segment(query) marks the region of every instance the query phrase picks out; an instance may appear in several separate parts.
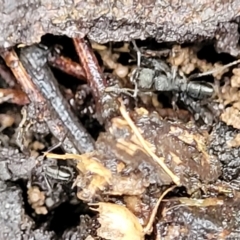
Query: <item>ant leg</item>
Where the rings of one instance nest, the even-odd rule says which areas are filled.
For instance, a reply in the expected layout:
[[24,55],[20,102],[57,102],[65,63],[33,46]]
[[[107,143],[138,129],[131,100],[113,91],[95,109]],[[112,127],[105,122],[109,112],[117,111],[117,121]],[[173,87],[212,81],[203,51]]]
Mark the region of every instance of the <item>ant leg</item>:
[[66,131],[66,133],[63,138],[63,139],[53,146],[48,149],[45,153],[48,153],[54,150],[55,149],[56,149],[62,145],[67,136],[68,131],[67,133]]
[[178,95],[177,93],[173,95],[171,103],[172,105],[173,110],[177,112],[179,111],[179,109],[177,105],[178,97],[179,99],[179,93]]
[[45,171],[43,177],[44,175],[44,179],[46,183],[48,190],[47,194],[50,194],[52,191],[52,187],[47,177]]
[[178,67],[174,66],[172,68],[172,77],[174,81],[175,81],[177,74],[177,68]]
[[48,149],[47,149],[46,153],[48,153],[54,150],[55,149],[56,149],[62,145],[63,141],[61,141],[59,142]]
[[[139,48],[137,47],[136,42],[135,40],[132,40],[132,44],[133,44],[135,51],[136,49],[137,55],[137,69],[141,68],[140,67],[141,61],[141,52]],[[133,97],[135,98],[137,97],[138,89],[137,83],[135,79],[134,78],[134,83],[135,87],[134,88],[134,92]]]
[[220,85],[220,81],[215,78],[214,77],[213,90],[214,88],[214,93],[212,97],[213,100],[215,97],[219,97],[218,98],[221,104],[222,102],[223,104],[223,93],[221,92]]
[[137,47],[136,42],[135,40],[132,40],[132,43],[136,52],[137,52],[137,67],[140,68],[141,60],[141,52],[139,48]]

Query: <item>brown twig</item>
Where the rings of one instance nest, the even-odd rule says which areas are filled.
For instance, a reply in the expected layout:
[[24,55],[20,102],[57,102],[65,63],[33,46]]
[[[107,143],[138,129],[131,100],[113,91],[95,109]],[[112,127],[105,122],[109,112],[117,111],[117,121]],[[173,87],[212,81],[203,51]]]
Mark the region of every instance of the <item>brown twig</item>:
[[86,75],[83,69],[79,63],[73,61],[69,58],[62,56],[54,55],[50,55],[52,56],[48,56],[48,61],[51,66],[60,70],[78,79],[82,80],[86,80]]
[[29,100],[27,96],[22,90],[16,89],[6,89],[0,88],[0,98],[8,96],[10,96],[10,98],[6,101],[8,102],[20,105],[25,105],[29,103]]
[[155,219],[155,217],[157,213],[157,211],[161,202],[165,196],[175,188],[178,186],[173,185],[175,186],[173,186],[169,188],[165,191],[163,193],[159,198],[151,214],[150,218],[146,227],[144,227],[144,233],[146,234],[150,234],[151,232],[152,226]]
[[106,82],[105,78],[104,78],[101,70],[96,57],[91,47],[88,42],[84,39],[74,38],[73,41],[78,55],[82,65],[85,72],[85,74],[89,83],[92,88],[93,94],[96,98],[97,97],[103,93],[106,86]]
[[73,41],[78,55],[86,75],[87,79],[92,91],[92,93],[96,103],[96,109],[98,113],[98,116],[101,120],[101,108],[102,110],[101,102],[104,92],[106,85],[106,80],[104,77],[97,60],[95,55],[87,40],[76,38],[74,38]]
[[21,86],[23,90],[27,95],[30,99],[31,101],[36,102],[44,102],[44,99],[42,95],[36,89],[36,88],[31,80],[30,76],[27,73],[23,66],[14,50],[7,50],[3,52],[2,51],[1,55],[5,61],[7,65],[12,71],[15,77]]
[[[15,89],[8,88],[4,89],[0,89],[0,93],[2,97],[9,96],[11,95],[13,97],[9,98],[8,102],[13,103],[20,105],[24,105],[29,103],[29,100],[26,94],[21,90],[19,84],[18,86],[16,78],[14,75],[9,69],[2,64],[0,64],[0,75],[4,80],[6,82],[8,86],[13,88]],[[7,64],[12,65],[13,63],[14,62],[11,62],[16,60],[15,55],[9,56],[7,52],[2,52],[1,54],[4,59],[5,59]]]

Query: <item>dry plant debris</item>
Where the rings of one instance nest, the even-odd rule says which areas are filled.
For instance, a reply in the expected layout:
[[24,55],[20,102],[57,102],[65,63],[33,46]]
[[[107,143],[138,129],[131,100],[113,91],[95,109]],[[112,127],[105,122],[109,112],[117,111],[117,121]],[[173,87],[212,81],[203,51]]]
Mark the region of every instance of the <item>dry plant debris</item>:
[[[77,160],[77,167],[79,174],[74,184],[78,189],[77,195],[80,199],[91,203],[97,198],[105,195],[140,196],[146,192],[148,187],[153,183],[160,185],[168,185],[175,182],[186,187],[189,193],[196,191],[197,188],[201,188],[201,181],[207,184],[215,181],[220,176],[220,163],[213,157],[208,154],[206,145],[208,140],[208,133],[200,134],[192,125],[184,126],[179,123],[172,123],[171,125],[161,119],[156,112],[151,113],[142,108],[136,109],[128,114],[122,102],[121,103],[120,111],[123,117],[117,117],[112,119],[111,124],[108,128],[106,133],[101,133],[96,143],[96,151],[86,154],[79,155],[73,154],[66,154],[62,155],[50,153],[46,153],[46,157],[57,159],[72,159]],[[137,217],[126,207],[115,204],[102,202],[97,203],[99,214],[99,220],[101,227],[97,230],[98,236],[108,239],[134,239],[139,240],[144,239],[144,234],[151,233],[153,223],[160,203],[165,194],[173,189],[175,185],[161,195],[150,215],[148,224],[144,227],[142,227]],[[172,173],[171,176],[159,163],[159,158]],[[153,169],[146,174],[146,167]],[[182,200],[183,204],[187,203],[187,200]],[[140,168],[144,164],[144,171]],[[120,228],[119,222],[123,223]],[[189,183],[189,175],[191,180]]]
[[101,225],[101,226],[97,231],[98,236],[103,238],[113,240],[111,239],[122,240],[144,240],[144,233],[143,228],[136,217],[129,211],[126,207],[115,204],[100,202],[95,205],[99,207],[97,208],[91,208],[91,209],[99,212],[99,217],[98,219]]
[[[128,113],[121,101],[120,113],[124,116],[113,118],[105,133],[101,133],[96,143],[96,148],[95,152],[80,155],[72,154],[66,154],[62,155],[50,153],[46,153],[46,157],[57,159],[72,159],[77,160],[77,167],[79,174],[74,184],[78,189],[77,195],[79,199],[89,202],[93,202],[100,197],[115,195],[119,196],[142,196],[152,184],[164,185],[168,185],[175,182],[186,187],[189,193],[196,191],[197,188],[201,188],[201,181],[207,184],[215,181],[220,176],[220,164],[214,157],[209,155],[207,151],[208,133],[201,134],[191,125],[184,125],[180,123],[168,123],[162,120],[160,116],[155,112],[148,112],[146,109],[140,108]],[[170,188],[169,190],[162,194],[152,209],[148,223],[145,227],[140,224],[139,220],[127,207],[112,203],[100,202],[96,204],[99,208],[95,209],[99,212],[99,221],[101,226],[97,231],[98,236],[107,239],[115,239],[128,240],[133,239],[140,240],[144,239],[145,234],[151,233],[154,220],[160,203],[165,194],[174,188]],[[159,158],[172,173],[172,175],[166,172],[159,163]],[[188,200],[183,199],[181,203],[188,204]],[[90,204],[91,208],[95,204]]]
[[[144,240],[144,235],[152,233],[152,226],[156,216],[158,208],[162,200],[166,194],[173,190],[175,187],[174,185],[162,193],[154,207],[149,219],[148,224],[144,227],[140,224],[138,219],[124,206],[121,206],[116,204],[100,202],[96,204],[90,204],[90,206],[98,206],[97,209],[91,207],[91,209],[99,212],[99,217],[98,219],[101,225],[101,227],[97,230],[98,236],[108,239],[127,240],[133,239],[136,240]],[[121,224],[119,228],[119,223]]]
[[[120,101],[121,105],[120,107],[120,111],[124,119],[128,124],[133,132],[136,136],[138,141],[139,141],[141,146],[153,159],[153,160],[157,162],[171,178],[176,185],[180,185],[180,181],[178,177],[173,174],[170,169],[166,166],[164,162],[164,158],[161,158],[157,157],[152,149],[152,148],[156,148],[150,143],[145,141],[138,129],[133,122],[126,111],[126,109],[121,99]],[[140,110],[141,112],[141,109]],[[148,146],[149,145],[151,146]]]
[[[160,158],[167,168],[169,168],[175,178],[180,180],[180,184],[185,186],[190,193],[200,187],[200,182],[209,183],[215,181],[220,174],[220,165],[216,158],[208,154],[206,145],[208,140],[207,134],[203,135],[191,126],[184,126],[180,124],[169,124],[161,119],[156,112],[150,113],[145,109],[137,109],[130,113],[134,126],[139,129],[143,137],[141,142],[136,134],[136,130],[133,131],[128,122],[122,117],[113,118],[111,125],[106,133],[101,133],[96,143],[96,151],[90,154],[76,155],[72,154],[58,155],[48,153],[45,155],[51,158],[66,159],[73,159],[80,160],[76,166],[81,173],[75,184],[82,190],[77,195],[82,199],[90,201],[96,193],[121,195],[125,194],[138,195],[144,192],[151,183],[156,183],[160,185],[167,185],[174,182],[166,171],[154,160]],[[124,176],[125,171],[128,171],[128,177]],[[191,177],[191,181],[189,183],[189,177]],[[151,157],[154,153],[154,158]],[[150,150],[152,155],[149,154]],[[84,183],[82,179],[85,179]]]

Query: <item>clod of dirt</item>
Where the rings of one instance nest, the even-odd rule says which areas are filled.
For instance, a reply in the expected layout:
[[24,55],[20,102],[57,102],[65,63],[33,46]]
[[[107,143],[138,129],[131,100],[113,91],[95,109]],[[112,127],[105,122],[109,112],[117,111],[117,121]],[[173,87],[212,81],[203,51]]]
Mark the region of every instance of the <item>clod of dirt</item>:
[[237,195],[232,199],[227,198],[221,199],[191,199],[188,201],[184,201],[189,199],[168,199],[162,206],[162,210],[157,224],[156,225],[156,229],[159,239],[223,239],[239,237],[239,196]]
[[144,203],[143,203],[141,198],[138,196],[124,196],[124,201],[126,205],[127,208],[133,213],[135,214],[133,215],[138,215],[142,214],[144,206]]
[[0,166],[4,167],[5,170],[3,170],[0,179],[7,180],[16,180],[21,178],[25,179],[29,177],[33,168],[35,167],[36,159],[33,155],[28,157],[22,153],[20,153],[18,149],[11,147],[1,147],[0,150]]
[[[114,53],[114,49],[110,48],[107,49],[106,46],[93,44],[94,47],[95,45],[95,48],[100,55],[103,62],[104,67],[107,69],[115,70],[113,72],[114,75],[120,77],[118,78],[123,79],[128,75],[129,71],[129,66],[125,66],[118,62],[120,55],[119,51],[126,51],[128,47],[129,46],[125,46],[125,49],[118,49],[117,53],[116,50]],[[128,51],[129,53],[129,50]]]
[[240,95],[238,89],[236,87],[232,87],[228,84],[227,84],[221,88],[221,95],[223,102],[224,106],[227,106],[228,105],[237,103]]
[[[67,158],[80,160],[76,166],[80,172],[79,176],[75,183],[79,187],[78,194],[79,198],[86,201],[92,201],[94,196],[99,194],[118,195],[141,195],[150,184],[167,185],[172,183],[170,176],[162,169],[158,163],[153,160],[142,146],[135,134],[122,117],[117,117],[112,119],[111,124],[108,128],[105,133],[101,133],[96,143],[96,151],[92,153],[80,155],[68,154],[63,155],[47,154],[47,156],[52,158],[67,159]],[[147,144],[158,157],[162,158],[167,165],[176,176],[180,178],[180,183],[187,188],[189,193],[193,192],[200,187],[200,182],[208,184],[215,181],[219,177],[221,168],[220,164],[216,158],[208,154],[207,149],[208,136],[199,133],[196,126],[190,124],[184,125],[180,123],[163,121],[156,112],[150,113],[144,109],[136,109],[131,115],[134,122],[141,132]]]
[[232,126],[237,129],[239,129],[240,127],[240,114],[238,109],[233,106],[231,107],[226,108],[224,112],[223,112],[221,116],[221,120],[227,124],[227,125]]
[[[180,123],[163,121],[156,112],[151,113],[144,110],[139,109],[131,113],[131,117],[136,125],[140,130],[146,142],[155,147],[155,151],[156,155],[165,159],[165,162],[168,166],[176,175],[180,177],[182,184],[186,186],[190,190],[195,185],[191,181],[191,188],[187,179],[191,178],[191,176],[204,182],[210,182],[216,180],[220,174],[220,165],[215,157],[208,155],[206,148],[208,139],[207,134],[205,136],[200,134],[194,125],[183,125]],[[151,157],[148,156],[139,144],[134,134],[127,125],[127,124],[122,118],[116,118],[112,119],[112,126],[108,128],[109,133],[101,133],[96,143],[96,146],[99,152],[109,157],[116,158],[125,163],[129,172],[133,171],[137,171],[141,172],[148,183],[157,183],[161,185],[168,184],[171,182],[169,178],[156,162],[153,161]]]
[[[215,155],[221,162],[223,164],[222,171],[222,178],[227,181],[230,181],[235,180],[236,182],[240,179],[240,162],[239,164],[240,147],[238,146],[229,146],[229,144],[240,134],[239,130],[238,130],[221,122],[215,125],[214,124],[213,130],[211,134],[211,138],[210,145],[209,144],[210,153]],[[239,184],[237,183],[237,187]]]
[[23,208],[22,192],[17,187],[3,184],[1,187],[0,191],[0,210],[1,208],[0,215],[0,239],[10,240],[12,239],[21,240],[22,232],[28,229],[30,229],[33,224],[34,223],[30,222],[24,228],[24,223],[26,219],[25,212]]
[[240,86],[240,68],[235,68],[232,70],[233,76],[231,78],[231,87],[235,88],[233,87],[239,88]]
[[24,233],[22,236],[21,240],[30,240],[28,239],[40,240],[44,239],[45,240],[53,240],[58,239],[55,234],[54,232],[45,230],[44,228],[38,228],[40,229],[33,230],[29,233],[28,234]]
[[221,120],[227,124],[227,125],[232,126],[237,129],[240,129],[239,113],[240,107],[240,100],[239,102],[240,93],[239,89],[240,83],[239,78],[240,80],[240,68],[238,67],[237,67],[232,70],[232,74],[231,78],[226,78],[225,80],[225,84],[221,89],[220,95],[221,99],[222,102],[225,107],[225,109],[221,115]]
[[81,215],[80,218],[80,225],[75,228],[67,229],[63,234],[62,239],[67,239],[76,240],[80,239],[87,240],[93,240],[97,238],[97,228],[101,227],[96,218],[97,217],[91,217],[87,215]]
[[220,22],[220,29],[222,29],[217,33],[216,37],[217,41],[215,45],[217,51],[220,52],[224,52],[228,53],[233,56],[238,56],[239,54],[239,37],[238,28],[239,28],[238,24],[231,22],[233,23],[228,22],[230,23],[221,24]]
[[240,145],[240,134],[238,134],[234,137],[235,138],[227,142],[227,145],[230,147],[239,147]]
[[28,201],[32,208],[35,210],[36,214],[41,214],[46,215],[48,212],[46,207],[44,206],[45,202],[45,197],[44,192],[41,192],[38,187],[32,187],[28,190],[27,195],[28,193]]

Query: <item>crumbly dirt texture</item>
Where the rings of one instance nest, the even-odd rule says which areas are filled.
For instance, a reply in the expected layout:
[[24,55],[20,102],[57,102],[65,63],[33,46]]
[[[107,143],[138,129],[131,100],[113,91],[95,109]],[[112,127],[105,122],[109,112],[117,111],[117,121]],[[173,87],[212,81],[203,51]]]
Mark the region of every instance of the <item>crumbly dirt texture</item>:
[[[14,46],[0,49],[0,239],[38,239],[105,240],[216,239],[239,238],[240,186],[240,144],[239,91],[240,61],[238,57],[238,19],[234,11],[239,7],[235,1],[208,5],[210,3],[174,2],[123,2],[114,1],[84,3],[79,1],[43,2],[28,4],[27,14],[21,18],[26,9],[26,3],[21,2],[16,5],[5,2],[0,7],[0,17],[3,11],[6,21],[0,27],[3,33],[0,38],[0,46]],[[11,18],[15,12],[15,6],[18,10],[14,21],[19,20],[18,31],[5,38],[15,28],[15,21],[11,26]],[[154,36],[148,40],[122,41]],[[138,67],[138,52],[142,54]],[[43,35],[47,32],[59,35]],[[84,38],[68,38],[88,35]],[[41,44],[33,44],[41,39]],[[178,44],[190,40],[187,44]]]
[[0,16],[1,22],[0,29],[1,33],[0,40],[0,46],[5,47],[12,46],[16,44],[25,44],[29,45],[40,41],[41,37],[48,33],[59,35],[66,35],[70,37],[83,37],[87,35],[90,39],[100,43],[112,41],[128,41],[134,39],[144,39],[151,37],[163,42],[174,42],[198,41],[216,38],[217,42],[217,50],[224,51],[236,56],[240,52],[237,48],[238,37],[239,39],[237,21],[239,14],[239,0],[233,0],[229,1],[219,0],[213,2],[205,1],[194,1],[190,0],[186,1],[158,1],[154,0],[144,1],[130,0],[126,1],[114,0],[88,1],[37,1],[39,0],[30,1],[26,0],[22,1],[12,0],[3,2],[0,7]]

